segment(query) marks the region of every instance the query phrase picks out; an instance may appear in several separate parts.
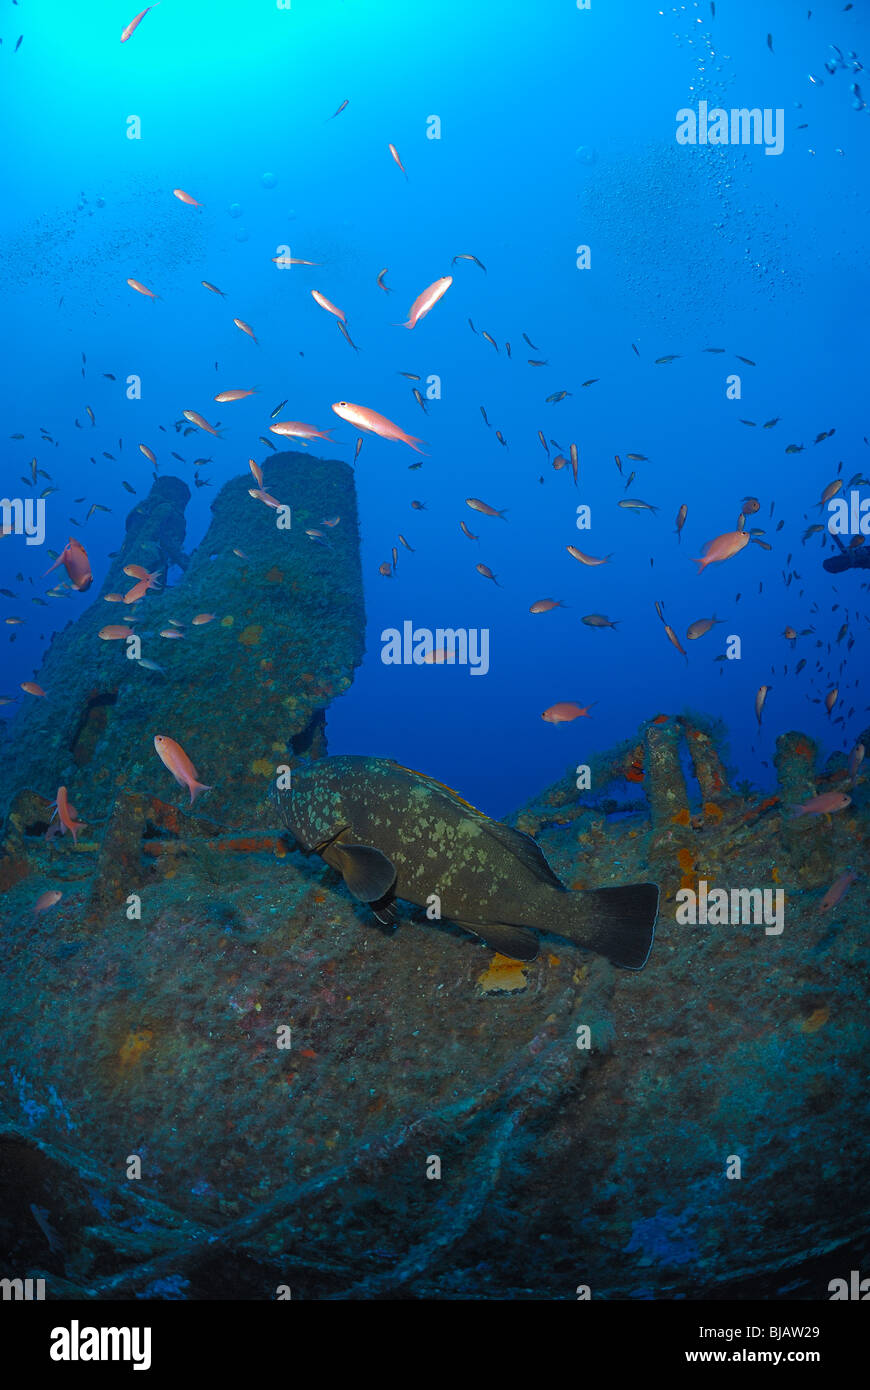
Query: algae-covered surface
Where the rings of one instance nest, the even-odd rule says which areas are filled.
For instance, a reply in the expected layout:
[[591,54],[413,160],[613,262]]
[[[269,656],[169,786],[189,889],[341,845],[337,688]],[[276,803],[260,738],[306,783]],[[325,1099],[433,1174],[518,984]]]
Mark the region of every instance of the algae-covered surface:
[[[842,758],[820,768],[813,742],[795,733],[778,740],[778,793],[750,799],[731,790],[714,734],[690,717],[659,716],[597,764],[595,796],[565,778],[515,815],[516,826],[534,835],[565,884],[578,890],[654,877],[663,891],[654,955],[642,973],[622,971],[550,936],[533,962],[498,957],[463,930],[401,903],[396,925],[380,924],[319,856],[299,852],[268,798],[245,829],[229,829],[211,803],[119,791],[97,841],[48,838],[40,825],[9,826],[6,862],[16,864],[3,900],[7,995],[3,1011],[0,1164],[6,1194],[0,1225],[10,1259],[47,1279],[56,1297],[266,1298],[287,1287],[295,1298],[462,1297],[575,1298],[579,1287],[605,1298],[763,1296],[819,1298],[829,1275],[863,1250],[869,1201],[864,1017],[867,805],[860,782],[846,814],[809,819],[792,813],[799,798],[846,784]],[[783,891],[783,917],[731,925],[679,923],[677,894],[690,885],[748,887],[771,878]],[[844,861],[860,881],[829,911],[820,902]],[[35,915],[34,900],[49,887],[64,893],[57,905]]]

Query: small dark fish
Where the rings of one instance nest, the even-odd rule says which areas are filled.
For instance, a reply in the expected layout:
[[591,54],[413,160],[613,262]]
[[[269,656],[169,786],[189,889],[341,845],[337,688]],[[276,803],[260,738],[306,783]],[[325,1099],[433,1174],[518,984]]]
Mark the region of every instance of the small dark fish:
[[486,426],[491,428],[490,422],[488,420],[486,412],[484,407],[480,406],[479,408],[483,419]]
[[573,394],[566,390],[561,390],[546,398],[546,403],[555,403],[559,402],[568,396]]
[[401,371],[397,374],[399,374],[410,380],[415,381],[421,380],[421,377],[417,374]]
[[413,394],[417,402],[423,411],[423,412],[429,414],[423,398],[418,388],[414,386],[413,390]]
[[506,341],[505,346],[508,359],[512,358],[511,357],[511,346],[510,342]]
[[636,345],[635,345],[632,341],[631,346],[633,350],[637,356],[640,356],[639,351]]
[[355,351],[359,350],[357,345],[352,340],[347,329],[345,324],[339,320],[335,320],[339,329],[347,342]]
[[766,39],[768,49],[773,53],[774,53],[772,36],[769,32],[767,35],[767,41]]
[[362,436],[358,436],[356,442],[354,456],[354,464],[359,456],[364,441]]
[[478,266],[486,274],[486,268],[480,260],[474,255],[466,253],[461,253],[453,257],[453,264],[460,260],[464,260],[472,262]]
[[496,430],[496,437],[502,446],[507,447],[506,441],[504,437],[500,431]]
[[377,277],[377,283],[379,287],[387,293],[391,293],[393,291],[384,282],[384,277],[388,272],[388,268],[384,267],[379,273]]
[[540,366],[549,365],[548,360],[532,359],[527,359],[527,364],[529,365]]
[[678,354],[670,354],[655,360],[655,365],[660,365],[667,364],[677,359],[682,355]]
[[756,366],[758,364],[756,362],[743,356],[739,354],[735,354],[738,360],[743,362],[748,365]]
[[286,399],[277,405],[270,414],[270,419],[275,419],[287,404],[287,400]]
[[13,51],[17,52],[21,44],[23,39],[23,35],[20,35],[16,43],[15,47]]
[[801,445],[800,446],[793,444],[788,445],[784,451],[788,454],[795,454],[803,451],[805,446]]
[[40,1230],[47,1240],[51,1253],[63,1254],[64,1250],[63,1242],[49,1222],[47,1209],[31,1204],[30,1210]]
[[174,451],[172,451],[172,457],[179,461],[183,463],[187,461],[182,456]]
[[103,373],[104,378],[114,381],[116,380],[115,374],[109,373]]
[[763,427],[765,429],[769,429],[775,427],[775,425],[779,423],[782,417],[775,417],[767,422],[764,422]]
[[267,438],[263,436],[259,436],[259,442],[269,447],[272,451],[276,451],[276,446]]
[[112,461],[116,461],[113,455],[107,451],[103,451],[103,457],[104,457]]
[[635,453],[626,453],[626,460],[634,462],[644,462],[649,461],[646,456]]
[[537,432],[539,441],[549,458],[549,447],[544,436],[542,430]]
[[715,354],[722,354],[726,350],[719,348],[709,347],[702,350],[706,353]]
[[412,470],[418,469],[422,467],[422,461],[416,462],[408,465],[409,471]]
[[340,105],[328,120],[334,119],[337,116],[344,110],[346,109],[349,103],[349,99],[344,99]]
[[537,351],[539,350],[532,342],[526,333],[523,333],[522,335],[524,339],[529,346],[532,350]]
[[581,388],[590,386],[601,380],[596,378],[585,381],[581,384]]
[[486,340],[495,348],[496,352],[500,351],[497,344],[490,334],[486,331],[482,330],[481,335]]
[[477,332],[470,317],[469,317],[467,321],[472,331],[476,334]]
[[757,424],[757,422],[741,418],[739,422],[745,425],[755,427]]
[[122,480],[122,484],[128,492],[135,495],[136,490],[125,480]]

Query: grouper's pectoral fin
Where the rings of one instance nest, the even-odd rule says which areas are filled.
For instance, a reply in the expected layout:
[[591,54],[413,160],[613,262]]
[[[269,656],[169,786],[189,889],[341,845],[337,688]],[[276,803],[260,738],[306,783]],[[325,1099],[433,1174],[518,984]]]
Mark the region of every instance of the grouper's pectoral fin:
[[341,873],[345,883],[352,895],[361,901],[375,902],[386,896],[396,879],[396,869],[388,857],[374,847],[360,844],[349,844],[335,840],[323,850],[322,855],[325,861]]
[[499,953],[513,959],[527,962],[535,959],[539,951],[539,940],[529,931],[522,927],[503,923],[479,923],[453,919],[459,925],[481,938],[486,944]]

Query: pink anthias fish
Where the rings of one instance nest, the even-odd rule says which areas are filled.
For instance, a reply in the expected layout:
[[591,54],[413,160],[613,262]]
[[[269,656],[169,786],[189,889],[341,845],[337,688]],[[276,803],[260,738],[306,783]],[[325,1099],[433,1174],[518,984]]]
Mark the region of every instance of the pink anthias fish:
[[80,592],[84,592],[91,586],[93,578],[87,553],[81,543],[71,537],[58,557],[45,573],[44,577],[62,564],[66,569],[73,588]]
[[34,915],[38,915],[48,910],[57,904],[63,898],[63,893],[58,890],[47,890],[38,897],[33,906]]
[[847,808],[851,803],[851,797],[841,792],[830,791],[814,797],[799,805],[793,807],[791,813],[792,817],[797,817],[805,815],[813,815],[834,814]]
[[262,502],[266,505],[277,510],[282,508],[285,504],[283,504],[270,494],[262,489],[250,488],[248,491],[251,497]]
[[408,329],[413,329],[420,320],[425,317],[451,286],[453,282],[453,276],[445,276],[435,281],[422,292],[414,301],[409,312],[408,320],[402,325]]
[[565,722],[570,722],[579,717],[592,717],[587,713],[592,706],[582,707],[573,702],[560,702],[550,707],[542,713],[541,718],[545,721],[554,724]]
[[830,910],[839,903],[851,887],[857,880],[859,876],[851,870],[847,870],[836,879],[819,904],[819,912],[825,912]]
[[863,743],[857,743],[850,756],[848,767],[848,772],[851,784],[854,785],[857,779],[860,768],[865,756],[865,748]]
[[700,574],[709,564],[722,562],[734,556],[744,549],[750,539],[749,533],[744,531],[732,531],[723,534],[713,539],[703,547],[702,558],[695,557],[694,562],[700,567],[696,573]]
[[329,441],[332,426],[325,431],[319,430],[313,425],[298,421],[291,421],[281,421],[269,426],[269,431],[284,437],[306,439],[324,439]]
[[154,745],[160,759],[170,771],[178,784],[187,788],[190,793],[190,805],[199,793],[212,789],[210,785],[199,782],[197,772],[191,761],[179,744],[169,737],[159,735],[154,737]]
[[53,820],[56,813],[61,829],[61,835],[68,832],[72,835],[74,844],[77,844],[77,834],[87,824],[78,820],[76,808],[69,803],[66,786],[59,786],[56,799],[53,804],[54,808]]
[[139,25],[148,13],[160,3],[160,0],[155,0],[155,4],[150,5],[138,14],[125,28],[122,33],[121,38],[122,43],[127,42]]
[[387,440],[405,443],[419,454],[423,452],[417,445],[422,442],[418,437],[409,435],[388,418],[369,408],[344,401],[340,401],[332,404],[331,408],[338,416],[358,428],[375,434]]

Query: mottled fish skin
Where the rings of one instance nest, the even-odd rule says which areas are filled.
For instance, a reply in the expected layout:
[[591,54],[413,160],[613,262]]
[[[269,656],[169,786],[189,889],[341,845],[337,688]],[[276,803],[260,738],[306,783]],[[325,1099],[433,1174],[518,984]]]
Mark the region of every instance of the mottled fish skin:
[[[487,816],[437,781],[392,761],[362,756],[335,756],[293,771],[292,791],[282,797],[282,808],[288,827],[305,849],[323,851],[328,857],[330,841],[376,847],[396,868],[394,895],[423,907],[433,893],[440,898],[442,916],[471,927],[502,923],[556,932],[592,949],[601,923],[595,893],[571,893],[552,871],[537,844],[529,837]],[[656,901],[649,925],[649,945],[658,907],[655,885],[642,885]],[[538,943],[532,938],[530,959]],[[629,888],[604,891],[631,892]]]

